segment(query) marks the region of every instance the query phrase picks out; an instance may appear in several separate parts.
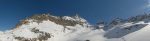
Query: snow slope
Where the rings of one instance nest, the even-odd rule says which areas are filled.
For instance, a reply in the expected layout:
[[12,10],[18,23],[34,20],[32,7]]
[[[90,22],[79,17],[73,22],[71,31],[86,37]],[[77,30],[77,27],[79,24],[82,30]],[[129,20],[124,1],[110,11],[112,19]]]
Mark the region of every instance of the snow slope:
[[[3,31],[5,32],[0,31],[0,41],[150,41],[150,34],[149,36],[150,30],[149,32],[150,28],[150,23],[148,22],[145,23],[144,21],[132,22],[128,22],[120,23],[116,25],[113,25],[110,29],[106,30],[102,30],[105,28],[105,25],[99,25],[100,28],[95,27],[96,26],[91,25],[84,19],[78,16],[63,16],[61,17],[49,15],[43,14],[42,15],[38,15],[32,16],[28,18],[23,20],[16,25],[16,28],[15,28],[11,30]],[[109,27],[111,26],[106,26]],[[146,21],[148,21],[147,19]],[[102,27],[104,28],[102,28],[100,27]]]
[[[110,38],[105,41],[149,41],[150,39],[149,40],[150,36],[149,33],[150,35],[149,31],[150,33],[149,29],[150,31],[150,24],[149,23],[145,23],[141,22],[143,23],[139,22],[138,23],[132,24],[130,22],[130,25],[128,24],[129,27],[128,28],[131,28],[126,30],[124,29],[125,27],[126,29],[126,26],[124,26],[124,28],[122,27],[120,28],[123,28],[123,29],[118,30],[118,29],[115,28],[114,30],[109,30],[111,31],[106,32],[107,34],[103,35],[108,38]],[[135,26],[136,25],[138,26]],[[117,32],[117,33],[116,34],[116,32]],[[108,34],[108,33],[109,33],[110,34]],[[106,35],[108,36],[105,36]]]
[[146,26],[140,30],[137,31],[130,34],[126,36],[124,36],[126,40],[127,41],[150,41],[149,37],[150,39],[150,30],[149,32],[150,28],[150,25],[148,25]]

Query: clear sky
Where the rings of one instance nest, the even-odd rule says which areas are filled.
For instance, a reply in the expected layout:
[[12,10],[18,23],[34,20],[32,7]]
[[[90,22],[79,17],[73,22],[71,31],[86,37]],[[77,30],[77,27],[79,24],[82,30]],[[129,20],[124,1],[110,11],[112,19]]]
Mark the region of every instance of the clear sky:
[[102,19],[106,21],[110,21],[112,18],[117,16],[118,17],[126,18],[130,16],[134,16],[139,14],[143,14],[145,12],[149,12],[150,10],[149,11],[150,4],[149,6],[150,1],[148,0],[0,0],[0,30],[4,30],[9,29],[15,26],[15,25],[19,20],[23,19],[28,16],[30,16],[34,14],[47,13],[52,13],[52,15],[60,16],[69,15],[75,15],[77,12],[82,18],[83,16],[86,20],[92,24],[95,24],[98,20]]

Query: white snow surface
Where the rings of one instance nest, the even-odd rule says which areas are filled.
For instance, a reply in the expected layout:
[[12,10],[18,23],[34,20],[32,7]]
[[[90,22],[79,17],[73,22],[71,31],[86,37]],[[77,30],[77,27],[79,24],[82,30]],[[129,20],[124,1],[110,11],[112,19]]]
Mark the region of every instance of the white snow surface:
[[[85,25],[76,24],[75,26],[68,26],[64,27],[63,25],[60,25],[48,20],[46,21],[41,22],[43,23],[38,23],[31,20],[30,21],[29,19],[30,23],[22,25],[18,28],[12,30],[4,31],[5,32],[0,31],[0,41],[24,41],[22,40],[16,39],[16,37],[22,37],[26,39],[38,38],[42,33],[36,33],[31,30],[36,29],[37,29],[42,32],[47,33],[48,33],[52,36],[49,38],[41,41],[150,41],[150,34],[149,36],[150,32],[150,24],[148,23],[138,22],[140,23],[126,23],[119,25],[115,26],[111,29],[107,31],[105,31],[102,29],[94,29],[93,31],[92,27],[89,26],[89,24]],[[125,33],[120,31],[127,31],[125,30],[118,30],[118,28],[121,29],[123,29],[127,27],[130,28],[130,26],[136,25],[137,24],[149,24],[145,26],[142,26],[142,28],[138,30],[134,31],[131,32],[133,33],[129,32],[129,33],[124,35],[124,36],[117,38],[106,38],[110,36],[103,36],[108,33],[108,35],[121,35],[116,33],[110,34],[114,31],[119,31],[119,33]],[[70,19],[70,17],[68,17],[66,16],[66,17],[63,18]],[[40,40],[35,40],[38,41]],[[132,29],[134,30],[134,28]]]

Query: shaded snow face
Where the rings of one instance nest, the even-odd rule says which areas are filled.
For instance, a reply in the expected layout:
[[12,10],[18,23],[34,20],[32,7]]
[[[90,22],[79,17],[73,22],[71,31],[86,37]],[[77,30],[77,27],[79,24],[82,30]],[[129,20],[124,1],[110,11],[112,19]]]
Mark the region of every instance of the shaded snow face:
[[120,38],[124,36],[139,30],[148,25],[149,24],[135,24],[135,25],[124,27],[121,28],[121,26],[115,28],[111,30],[106,33],[105,33],[104,37],[109,38]]

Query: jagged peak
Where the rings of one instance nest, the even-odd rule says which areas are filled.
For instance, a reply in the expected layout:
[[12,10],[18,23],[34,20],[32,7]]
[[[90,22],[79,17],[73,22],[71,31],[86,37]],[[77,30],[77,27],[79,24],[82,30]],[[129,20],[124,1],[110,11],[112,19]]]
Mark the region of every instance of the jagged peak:
[[88,22],[86,20],[78,16],[63,16],[62,19],[74,21],[86,22]]
[[144,13],[144,14],[131,17],[130,17],[126,20],[129,22],[133,22],[144,21],[146,19],[150,19],[150,14]]
[[116,25],[124,22],[124,19],[117,17],[115,18],[111,21],[109,25]]
[[84,19],[78,16],[79,15],[73,16],[55,16],[48,14],[37,14],[32,16],[31,16],[24,19],[20,21],[20,22],[16,24],[16,28],[17,28],[22,25],[25,24],[27,24],[31,22],[35,22],[40,23],[44,21],[47,21],[48,20],[60,25],[67,26],[75,26],[77,24],[82,25],[88,22]]

